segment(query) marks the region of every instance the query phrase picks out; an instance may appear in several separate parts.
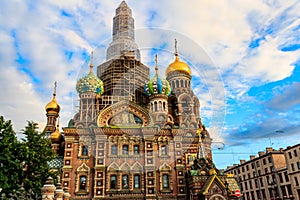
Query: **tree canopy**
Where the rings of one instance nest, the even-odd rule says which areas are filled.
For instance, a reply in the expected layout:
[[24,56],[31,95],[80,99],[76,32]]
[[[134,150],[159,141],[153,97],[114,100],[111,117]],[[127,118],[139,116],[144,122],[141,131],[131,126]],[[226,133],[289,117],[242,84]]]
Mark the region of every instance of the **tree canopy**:
[[[50,140],[45,137],[44,133],[39,133],[37,130],[37,124],[31,121],[28,122],[28,124],[22,133],[25,137],[21,140],[18,140],[16,135],[12,127],[11,121],[5,121],[3,116],[0,116],[0,191],[0,198],[5,199],[18,199],[22,196],[26,197],[30,196],[34,199],[41,196],[41,189],[46,180],[49,176],[53,176],[47,163],[54,158],[55,154],[50,145]],[[23,194],[30,192],[30,194]]]

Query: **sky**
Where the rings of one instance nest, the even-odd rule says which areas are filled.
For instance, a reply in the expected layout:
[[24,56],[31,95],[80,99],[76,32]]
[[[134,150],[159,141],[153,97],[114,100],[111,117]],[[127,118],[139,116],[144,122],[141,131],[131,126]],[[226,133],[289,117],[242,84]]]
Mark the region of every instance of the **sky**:
[[[213,157],[217,167],[222,168],[237,163],[242,159],[249,160],[249,155],[255,155],[267,147],[280,148],[294,145],[300,142],[300,2],[296,0],[190,0],[183,1],[173,0],[154,1],[150,0],[127,0],[135,18],[136,42],[140,48],[142,56],[142,62],[151,68],[151,74],[154,73],[154,54],[158,54],[159,72],[164,77],[164,69],[174,60],[174,38],[178,39],[178,51],[181,59],[190,65],[193,75],[192,86],[201,103],[201,119],[208,128],[213,139]],[[112,19],[121,0],[25,0],[1,0],[0,6],[0,115],[12,121],[15,131],[19,132],[26,126],[27,120],[34,120],[43,129],[46,121],[45,106],[52,98],[54,81],[58,81],[57,100],[61,107],[60,124],[65,127],[77,110],[78,98],[75,88],[76,82],[83,74],[88,72],[88,65],[91,51],[95,51],[95,65],[102,63],[105,59],[105,50],[111,39]]]

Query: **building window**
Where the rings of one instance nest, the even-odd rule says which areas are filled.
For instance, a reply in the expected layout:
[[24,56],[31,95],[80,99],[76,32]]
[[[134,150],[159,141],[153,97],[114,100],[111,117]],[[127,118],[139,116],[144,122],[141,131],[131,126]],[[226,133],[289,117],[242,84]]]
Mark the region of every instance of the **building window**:
[[134,154],[137,155],[139,154],[139,145],[134,145]]
[[300,162],[298,160],[297,165],[298,169],[300,169]]
[[161,146],[161,155],[167,155],[167,147],[168,146],[165,145]]
[[128,189],[128,175],[123,175],[122,178],[122,188],[124,189]]
[[299,186],[299,183],[297,177],[294,177],[296,187],[297,186]]
[[265,166],[266,162],[266,159],[263,159],[263,163]]
[[82,145],[82,156],[88,156],[88,147],[86,145]]
[[260,167],[259,161],[257,161],[256,164],[257,167]]
[[115,144],[111,146],[111,154],[113,155],[117,155],[117,144],[116,146]]
[[289,181],[289,177],[287,173],[288,172],[284,172],[285,180],[287,183]]
[[293,163],[292,162],[291,167],[292,171],[295,171],[295,168]]
[[295,148],[294,152],[294,156],[297,157],[298,156],[297,151]]
[[111,175],[110,178],[110,189],[116,189],[117,185],[116,182],[117,184],[117,180],[115,179],[117,179],[116,175]]
[[128,155],[128,145],[123,145],[122,151],[123,155]]
[[272,161],[271,155],[269,158],[268,156],[268,162],[271,163]]
[[292,157],[292,156],[291,152],[288,152],[289,158],[290,160]]
[[163,187],[164,189],[169,188],[169,179],[168,174],[163,174]]
[[80,184],[78,185],[80,185],[79,189],[82,190],[86,190],[86,176],[80,176]]
[[140,175],[134,175],[134,188],[140,188]]

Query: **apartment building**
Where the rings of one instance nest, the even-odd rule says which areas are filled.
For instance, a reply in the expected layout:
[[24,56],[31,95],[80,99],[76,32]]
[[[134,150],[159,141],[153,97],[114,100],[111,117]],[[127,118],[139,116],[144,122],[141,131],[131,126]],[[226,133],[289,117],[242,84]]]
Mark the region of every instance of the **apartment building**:
[[[290,154],[283,149],[276,150],[268,147],[265,152],[263,151],[258,152],[258,156],[251,155],[249,161],[244,160],[240,160],[240,164],[235,164],[226,168],[225,173],[230,174],[234,174],[238,181],[240,185],[243,196],[242,199],[247,200],[264,200],[287,199],[295,199],[295,195],[293,191],[293,187],[291,183],[289,169],[286,162],[286,154],[288,155]],[[296,168],[297,161],[294,158],[294,168]],[[294,180],[300,181],[296,174]],[[299,146],[298,148],[297,155],[299,154]],[[293,154],[292,158],[296,156]],[[299,169],[298,171],[298,175],[299,177]],[[293,167],[290,165],[291,169]],[[298,162],[299,164],[299,157]]]
[[286,165],[290,182],[292,186],[293,195],[295,199],[300,199],[300,154],[300,144],[298,144],[291,147],[287,147],[284,151],[284,153],[286,161]]

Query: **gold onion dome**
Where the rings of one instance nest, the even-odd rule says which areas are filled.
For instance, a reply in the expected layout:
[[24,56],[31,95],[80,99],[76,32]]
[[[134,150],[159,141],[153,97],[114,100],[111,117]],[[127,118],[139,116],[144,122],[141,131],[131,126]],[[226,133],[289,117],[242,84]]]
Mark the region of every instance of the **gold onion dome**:
[[175,38],[175,58],[174,62],[169,65],[166,70],[166,76],[170,75],[173,72],[177,71],[182,72],[186,74],[191,75],[191,70],[188,64],[184,62],[180,61],[179,56],[178,58],[177,46],[177,42]]
[[56,100],[56,81],[54,84],[54,89],[53,98],[45,107],[46,112],[49,113],[59,113],[60,109],[60,107]]
[[59,131],[59,126],[58,124],[56,129],[50,136],[51,143],[60,143],[61,141],[62,135]]
[[156,68],[155,66],[156,73],[152,79],[147,83],[146,83],[144,87],[144,91],[148,97],[149,96],[150,96],[158,94],[163,94],[169,96],[171,93],[171,88],[169,83],[166,79],[162,79],[158,74],[157,56],[156,54]]
[[[93,72],[93,62],[91,61],[89,74],[88,74],[84,76],[80,79],[78,81],[76,87],[77,92],[80,94],[88,92],[92,92],[97,94],[100,95],[104,93],[104,88],[103,83]],[[92,57],[93,57],[93,52],[91,56]],[[94,58],[91,58],[92,61],[92,59]]]

